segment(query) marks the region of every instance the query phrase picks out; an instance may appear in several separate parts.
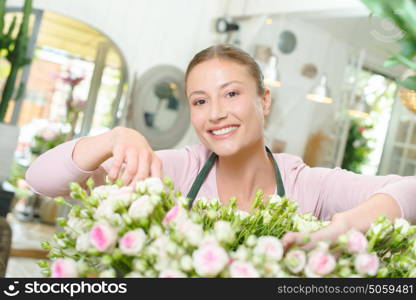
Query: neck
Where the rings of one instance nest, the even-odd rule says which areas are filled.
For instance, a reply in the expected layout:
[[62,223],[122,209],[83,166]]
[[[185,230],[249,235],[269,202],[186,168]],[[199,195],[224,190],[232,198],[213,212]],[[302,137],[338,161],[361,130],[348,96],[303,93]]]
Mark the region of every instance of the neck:
[[268,173],[264,170],[269,170],[272,165],[268,154],[265,149],[264,141],[260,141],[260,142],[240,150],[239,152],[231,156],[220,156],[218,159],[217,171],[224,175],[229,180],[235,179],[237,181],[245,180],[243,182],[255,184],[256,178],[261,179],[256,174]]

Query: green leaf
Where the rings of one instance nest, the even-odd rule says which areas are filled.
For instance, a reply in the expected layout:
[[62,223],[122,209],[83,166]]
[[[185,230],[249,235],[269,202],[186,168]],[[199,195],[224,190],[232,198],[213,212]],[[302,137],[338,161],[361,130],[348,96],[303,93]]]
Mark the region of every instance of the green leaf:
[[416,90],[416,76],[410,76],[412,77],[408,77],[403,81],[398,80],[398,84],[399,84],[404,87],[411,90]]
[[408,37],[403,39],[399,42],[401,47],[400,54],[410,59],[414,57],[416,54],[416,40]]
[[387,58],[384,62],[383,66],[387,68],[390,67],[392,67],[396,65],[400,64],[400,60],[399,62],[395,57],[396,56],[392,56],[392,57]]
[[381,17],[389,17],[389,15],[386,15],[386,6],[388,5],[388,1],[386,0],[362,0],[363,4],[366,5],[369,10],[375,15]]
[[394,56],[398,61],[407,67],[413,70],[416,70],[416,62],[414,62],[406,57],[398,53],[399,54],[395,54]]

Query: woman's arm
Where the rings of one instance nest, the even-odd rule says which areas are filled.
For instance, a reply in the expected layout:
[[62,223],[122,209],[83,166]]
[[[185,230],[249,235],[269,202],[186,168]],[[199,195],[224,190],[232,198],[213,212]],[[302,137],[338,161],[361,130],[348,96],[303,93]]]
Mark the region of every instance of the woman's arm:
[[[416,222],[416,176],[401,177],[397,175],[377,176],[360,175],[340,168],[331,169],[325,168],[311,168],[304,164],[300,158],[286,154],[282,162],[285,167],[285,186],[288,192],[288,197],[298,201],[301,212],[312,212],[319,218],[333,221],[328,227],[310,235],[311,241],[310,245],[319,240],[327,239],[331,240],[351,228],[355,228],[363,232],[367,231],[370,225],[378,215],[383,214],[391,220],[401,217],[411,222]],[[305,236],[301,234],[291,233],[284,238],[285,244],[302,241]]]
[[324,240],[332,241],[336,240],[338,236],[346,232],[352,228],[354,228],[364,233],[368,230],[371,224],[379,215],[383,215],[392,220],[401,217],[401,210],[396,200],[389,195],[380,193],[372,196],[367,200],[355,207],[349,210],[335,214],[332,218],[330,223],[327,227],[310,234],[297,233],[291,232],[285,235],[283,239],[283,244],[286,249],[291,245],[295,243],[302,244],[306,241],[309,241],[302,246],[306,249],[310,249],[314,247],[317,242]]
[[[76,182],[83,184],[91,175],[98,185],[103,183],[105,175],[108,173],[111,178],[115,179],[122,175],[122,179],[126,185],[129,184],[133,185],[137,181],[145,178],[149,176],[154,176],[161,177],[161,173],[162,165],[160,160],[155,154],[143,136],[136,131],[128,128],[121,127],[117,127],[109,131],[100,135],[91,137],[86,137],[64,143],[44,153],[33,162],[26,173],[26,180],[35,192],[52,197],[69,195],[69,182]],[[110,168],[104,169],[102,163],[112,156]]]

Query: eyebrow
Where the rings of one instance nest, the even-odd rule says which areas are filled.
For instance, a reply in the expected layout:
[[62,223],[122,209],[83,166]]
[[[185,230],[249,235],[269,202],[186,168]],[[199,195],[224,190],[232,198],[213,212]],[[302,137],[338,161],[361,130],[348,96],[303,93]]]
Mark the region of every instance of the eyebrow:
[[[241,81],[235,80],[233,81],[232,81],[225,83],[220,86],[220,89],[223,89],[231,84],[235,83],[244,84]],[[202,90],[196,90],[198,91],[194,91],[189,95],[189,99],[193,94],[206,94],[206,92]]]

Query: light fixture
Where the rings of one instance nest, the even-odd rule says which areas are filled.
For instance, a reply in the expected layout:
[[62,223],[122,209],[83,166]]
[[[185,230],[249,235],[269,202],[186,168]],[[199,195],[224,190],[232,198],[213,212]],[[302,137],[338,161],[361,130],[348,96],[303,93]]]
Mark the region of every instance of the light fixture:
[[221,17],[216,20],[216,22],[215,27],[217,32],[220,33],[224,33],[232,31],[237,31],[239,30],[239,26],[237,23],[233,23],[231,20],[224,17]]
[[330,91],[327,84],[327,77],[324,73],[320,78],[317,85],[312,88],[308,94],[306,94],[306,99],[320,103],[322,103],[329,104],[333,102],[333,99],[331,98]]
[[263,74],[264,72],[264,84],[267,86],[275,87],[279,87],[281,86],[280,73],[278,72],[277,63],[277,56],[273,54],[272,54],[269,59],[268,63],[266,65]]
[[365,118],[369,118],[370,110],[371,110],[369,106],[365,100],[364,96],[360,97],[356,97],[356,99],[354,107],[351,109],[347,110],[348,114],[353,117],[365,119]]

